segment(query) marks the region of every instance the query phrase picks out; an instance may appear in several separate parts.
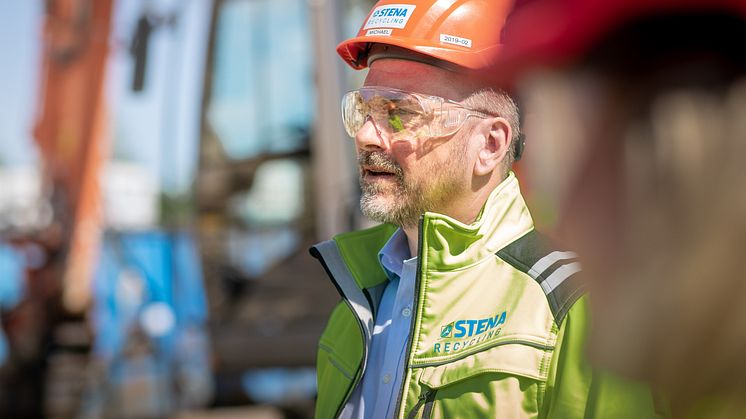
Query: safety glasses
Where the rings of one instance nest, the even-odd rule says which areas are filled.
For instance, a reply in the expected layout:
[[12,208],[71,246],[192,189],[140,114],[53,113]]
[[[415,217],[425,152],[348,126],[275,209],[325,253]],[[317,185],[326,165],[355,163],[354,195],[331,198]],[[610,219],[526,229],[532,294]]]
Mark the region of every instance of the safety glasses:
[[429,138],[446,137],[456,133],[469,117],[488,118],[492,115],[467,108],[459,103],[436,96],[423,95],[385,87],[367,86],[344,95],[341,103],[343,124],[349,136],[354,138],[358,132],[370,118],[379,132],[392,140],[409,140],[417,138]]

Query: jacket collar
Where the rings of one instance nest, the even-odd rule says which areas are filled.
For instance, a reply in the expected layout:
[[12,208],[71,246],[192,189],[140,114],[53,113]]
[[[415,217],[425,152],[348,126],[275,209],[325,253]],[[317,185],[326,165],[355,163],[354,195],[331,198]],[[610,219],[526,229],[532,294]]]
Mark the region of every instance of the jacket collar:
[[467,225],[445,215],[434,213],[426,213],[423,222],[420,247],[424,253],[423,268],[432,271],[445,271],[463,268],[476,263],[488,257],[493,257],[496,252],[533,229],[533,221],[521,194],[517,178],[511,172],[505,180],[492,191],[476,220],[472,223]]
[[357,284],[361,289],[374,287],[387,281],[387,277],[380,263],[378,256],[379,252],[397,229],[397,227],[389,224],[382,224],[371,228],[340,234],[333,239],[337,246],[342,259],[346,264]]
[[[488,257],[494,257],[495,253],[533,229],[533,221],[521,194],[517,178],[511,172],[505,180],[492,191],[476,220],[472,223],[467,225],[445,215],[427,212],[423,217],[421,250],[424,248],[423,269],[430,271],[445,271],[463,268],[478,262]],[[383,224],[372,228],[336,235],[333,240],[336,244],[342,259],[345,263],[360,289],[372,288],[385,282],[387,278],[378,258],[379,252],[396,230],[396,226]]]

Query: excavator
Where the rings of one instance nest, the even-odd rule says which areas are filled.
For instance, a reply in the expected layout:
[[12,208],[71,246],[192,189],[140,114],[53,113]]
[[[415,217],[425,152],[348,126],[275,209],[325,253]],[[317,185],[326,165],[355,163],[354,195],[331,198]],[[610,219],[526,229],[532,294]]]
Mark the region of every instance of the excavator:
[[[355,176],[348,164],[352,150],[338,122],[338,100],[345,86],[345,74],[332,49],[341,36],[341,21],[354,7],[340,1],[298,2],[306,26],[309,55],[307,81],[314,92],[309,102],[316,110],[312,120],[283,132],[294,138],[284,147],[272,147],[272,138],[245,138],[266,145],[244,156],[232,154],[214,112],[219,98],[216,86],[222,74],[219,56],[227,19],[236,3],[264,4],[258,13],[270,12],[270,0],[212,0],[204,72],[197,168],[190,192],[190,210],[185,224],[164,227],[167,241],[185,231],[192,238],[200,289],[204,290],[206,305],[204,320],[208,338],[211,389],[199,404],[216,406],[263,401],[248,390],[246,371],[309,369],[314,365],[316,343],[327,316],[338,297],[321,270],[306,253],[310,244],[361,223],[356,207]],[[46,0],[43,20],[37,117],[33,133],[37,146],[44,201],[51,210],[49,221],[32,229],[3,231],[2,238],[37,262],[25,267],[25,294],[18,305],[2,313],[2,326],[9,344],[8,359],[0,369],[0,417],[110,417],[110,412],[92,409],[92,389],[111,387],[107,373],[95,356],[96,348],[106,336],[95,323],[97,300],[95,281],[107,256],[133,242],[106,226],[101,180],[112,149],[110,108],[105,94],[115,0]],[[130,49],[133,61],[132,91],[146,89],[150,34],[156,29],[145,14],[135,29]],[[160,344],[136,331],[122,344],[126,353],[152,352]],[[155,414],[135,411],[123,417],[167,417],[184,406],[174,402]],[[118,392],[120,405],[127,406],[126,396],[140,401],[149,387],[145,385],[136,392]],[[312,395],[301,402],[300,417],[309,415]],[[111,277],[127,279],[130,271],[124,268]],[[362,11],[371,3],[360,0]]]
[[45,417],[44,399],[48,389],[48,378],[54,360],[65,359],[68,367],[77,362],[85,365],[85,356],[91,341],[85,322],[85,312],[90,303],[90,281],[100,238],[101,223],[98,178],[106,153],[106,112],[103,89],[108,43],[107,35],[111,22],[112,0],[94,1],[48,1],[42,36],[44,40],[37,122],[33,132],[40,159],[44,195],[52,211],[51,221],[28,231],[11,231],[4,235],[12,244],[22,249],[34,249],[39,262],[26,267],[26,292],[20,304],[3,316],[3,326],[9,342],[9,358],[0,372],[0,417]]

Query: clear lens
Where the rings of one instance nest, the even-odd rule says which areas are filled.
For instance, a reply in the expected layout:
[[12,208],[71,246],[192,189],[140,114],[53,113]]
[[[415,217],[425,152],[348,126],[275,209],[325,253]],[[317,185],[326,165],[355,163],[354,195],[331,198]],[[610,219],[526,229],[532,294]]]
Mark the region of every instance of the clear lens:
[[425,96],[393,89],[377,87],[366,87],[347,93],[342,99],[342,114],[344,126],[348,135],[354,138],[358,132],[369,119],[373,122],[378,132],[393,140],[409,140],[420,137],[442,137],[449,136],[458,131],[469,116],[482,116],[477,113],[472,113],[458,104],[435,96]]
[[455,107],[449,104],[444,104],[439,111],[435,112],[435,116],[433,125],[433,135],[439,137],[450,136],[459,130],[469,115],[465,109],[460,107]]
[[343,96],[341,109],[343,124],[348,135],[354,138],[356,134],[362,127],[366,119],[366,114],[363,105],[362,98],[359,91],[352,91]]

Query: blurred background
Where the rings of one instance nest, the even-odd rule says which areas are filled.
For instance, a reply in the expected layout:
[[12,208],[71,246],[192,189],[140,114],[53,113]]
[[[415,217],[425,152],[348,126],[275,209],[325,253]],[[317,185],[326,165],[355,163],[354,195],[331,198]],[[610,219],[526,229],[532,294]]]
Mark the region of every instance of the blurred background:
[[357,210],[357,175],[353,171],[354,151],[339,122],[339,97],[365,77],[345,67],[333,51],[336,43],[354,34],[373,2],[367,0],[1,0],[0,5],[0,317],[0,417],[96,418],[227,417],[262,418],[311,417],[315,392],[315,342],[338,295],[306,250],[312,244],[364,224]]

